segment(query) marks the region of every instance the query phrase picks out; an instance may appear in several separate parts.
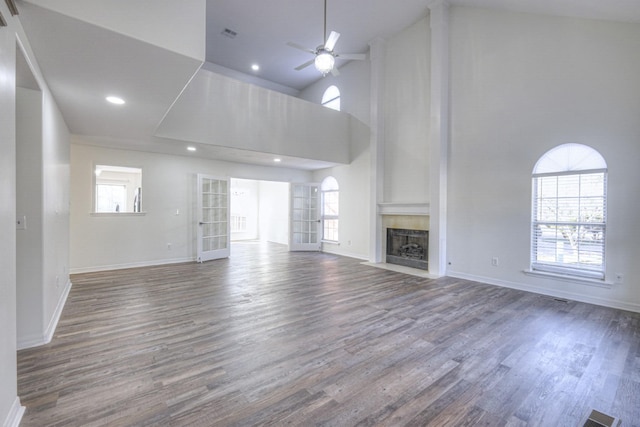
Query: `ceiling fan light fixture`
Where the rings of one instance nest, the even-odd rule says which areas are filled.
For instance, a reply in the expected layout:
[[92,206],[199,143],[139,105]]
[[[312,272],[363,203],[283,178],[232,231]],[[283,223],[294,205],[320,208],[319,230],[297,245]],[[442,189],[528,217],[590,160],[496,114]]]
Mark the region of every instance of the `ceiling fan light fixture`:
[[315,68],[319,71],[324,75],[330,72],[333,68],[335,63],[335,59],[333,55],[329,52],[325,50],[320,50],[316,56],[314,64],[315,64]]

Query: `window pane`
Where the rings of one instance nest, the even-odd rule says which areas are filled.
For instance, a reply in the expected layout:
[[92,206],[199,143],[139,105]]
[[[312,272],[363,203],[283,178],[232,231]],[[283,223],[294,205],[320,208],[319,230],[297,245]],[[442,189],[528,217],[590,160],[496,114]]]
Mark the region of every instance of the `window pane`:
[[604,197],[595,197],[593,198],[581,199],[580,214],[580,222],[595,223],[604,223],[604,213],[603,209],[604,203]]
[[340,91],[336,86],[332,85],[327,88],[324,93],[322,99],[321,104],[325,107],[340,111]]
[[576,198],[565,198],[563,199],[558,199],[558,222],[578,222],[579,202],[580,200]]
[[581,176],[580,197],[604,196],[604,174],[599,173],[597,174],[586,174]]
[[539,182],[538,187],[540,192],[538,197],[545,198],[553,198],[557,197],[557,189],[558,181],[556,176],[552,176],[550,177],[543,177],[539,178]]
[[127,212],[126,199],[126,186],[122,185],[114,185],[100,184],[96,186],[96,212]]
[[339,192],[335,191],[324,192],[324,203],[323,207],[325,216],[337,216],[339,213],[339,205],[338,201],[339,199]]
[[338,222],[337,218],[332,220],[325,220],[324,223],[323,236],[325,240],[338,241]]
[[546,199],[544,200],[540,200],[537,212],[537,220],[544,222],[558,222],[558,210],[557,199]]

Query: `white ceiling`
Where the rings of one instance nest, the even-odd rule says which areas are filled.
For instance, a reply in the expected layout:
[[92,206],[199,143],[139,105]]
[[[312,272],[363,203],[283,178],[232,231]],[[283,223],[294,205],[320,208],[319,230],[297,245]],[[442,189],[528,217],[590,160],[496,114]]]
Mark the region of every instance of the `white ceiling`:
[[[18,0],[20,16],[46,81],[53,94],[72,133],[86,136],[93,143],[117,147],[184,155],[185,142],[155,138],[155,131],[179,94],[201,65],[199,61],[38,6],[38,0]],[[312,65],[301,71],[294,71],[295,67],[311,58],[310,54],[286,46],[289,41],[313,48],[322,43],[323,29],[323,0],[207,0],[206,68],[289,93],[294,93],[321,78]],[[376,37],[387,38],[426,16],[430,0],[328,0],[327,27],[342,33],[335,50],[339,53],[363,53],[367,51],[369,42]],[[640,0],[450,0],[450,4],[555,15],[633,22],[640,22]],[[219,147],[202,147],[197,156],[250,163],[273,165],[273,155]],[[119,87],[131,101],[124,110],[103,103],[105,93]],[[301,159],[289,158],[287,166],[305,169],[312,169],[329,165]],[[220,34],[227,27],[238,34],[232,39]],[[260,71],[254,72],[249,68],[253,62],[261,65]]]

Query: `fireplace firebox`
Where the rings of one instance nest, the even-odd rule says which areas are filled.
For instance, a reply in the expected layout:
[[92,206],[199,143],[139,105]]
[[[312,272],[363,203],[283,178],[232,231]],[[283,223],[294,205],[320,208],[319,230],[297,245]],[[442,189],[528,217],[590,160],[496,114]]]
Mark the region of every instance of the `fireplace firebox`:
[[387,228],[387,240],[386,261],[387,263],[428,270],[428,231],[424,230],[414,230]]

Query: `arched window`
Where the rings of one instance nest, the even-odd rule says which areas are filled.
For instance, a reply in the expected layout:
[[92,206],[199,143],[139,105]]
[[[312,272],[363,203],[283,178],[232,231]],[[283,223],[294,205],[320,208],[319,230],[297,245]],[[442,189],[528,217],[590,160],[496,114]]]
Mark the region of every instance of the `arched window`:
[[532,178],[532,229],[531,270],[600,279],[604,279],[605,269],[605,255],[607,166],[603,157],[593,148],[580,144],[570,143],[558,146],[548,151],[539,159],[534,168]]
[[324,179],[321,184],[321,195],[322,217],[323,240],[334,242],[338,242],[339,206],[339,188],[337,180],[334,177],[330,176]]
[[333,85],[328,87],[325,91],[323,95],[321,104],[326,107],[333,109],[340,112],[340,90],[335,86]]

